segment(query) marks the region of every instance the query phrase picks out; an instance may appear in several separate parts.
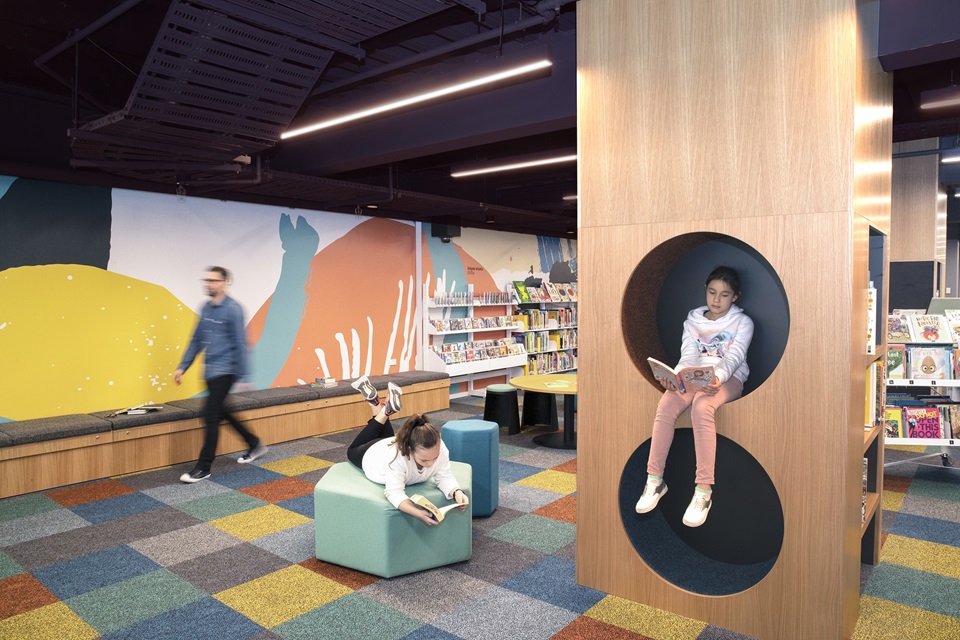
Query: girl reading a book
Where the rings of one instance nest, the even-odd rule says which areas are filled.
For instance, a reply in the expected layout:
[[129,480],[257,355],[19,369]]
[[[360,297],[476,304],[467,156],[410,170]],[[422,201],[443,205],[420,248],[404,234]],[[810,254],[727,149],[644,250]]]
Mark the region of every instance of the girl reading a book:
[[463,511],[469,502],[451,471],[449,451],[441,439],[439,430],[422,415],[413,413],[395,435],[389,416],[401,409],[401,388],[392,382],[388,384],[388,397],[382,402],[375,388],[365,375],[350,384],[361,393],[371,406],[373,415],[348,448],[348,459],[372,481],[384,485],[386,498],[397,509],[432,526],[440,523],[430,512],[415,505],[405,492],[406,485],[419,483],[432,479],[447,498],[454,500]]
[[645,488],[636,506],[637,513],[646,513],[654,509],[667,490],[663,477],[667,456],[672,442],[676,420],[683,411],[690,406],[696,454],[696,490],[683,518],[684,525],[696,527],[704,523],[712,505],[716,448],[715,413],[721,405],[740,397],[749,372],[745,357],[755,329],[752,321],[735,303],[741,296],[739,276],[733,268],[720,265],[710,273],[705,282],[706,304],[690,311],[683,325],[681,359],[675,368],[710,365],[714,367],[714,375],[710,384],[700,390],[682,392],[670,381],[660,380],[666,390],[659,402],[654,422]]

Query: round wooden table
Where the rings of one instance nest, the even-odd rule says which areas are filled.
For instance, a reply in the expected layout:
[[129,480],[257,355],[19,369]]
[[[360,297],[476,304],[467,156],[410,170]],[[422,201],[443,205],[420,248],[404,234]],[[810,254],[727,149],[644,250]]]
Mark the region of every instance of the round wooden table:
[[[537,392],[577,396],[577,374],[539,374],[521,376],[510,379],[510,384],[518,389]],[[575,405],[574,398],[564,399],[564,427],[562,431],[556,431],[535,436],[533,440],[536,444],[547,447],[563,449],[576,449],[575,414]]]

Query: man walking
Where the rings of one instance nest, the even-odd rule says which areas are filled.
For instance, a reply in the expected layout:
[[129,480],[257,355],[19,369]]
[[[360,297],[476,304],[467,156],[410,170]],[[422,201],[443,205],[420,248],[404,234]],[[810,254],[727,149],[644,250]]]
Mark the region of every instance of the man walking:
[[216,454],[221,420],[225,418],[247,444],[249,450],[236,461],[242,464],[252,462],[267,452],[267,447],[235,417],[224,410],[225,399],[233,384],[247,375],[247,343],[242,307],[225,293],[230,281],[228,270],[215,266],[208,269],[203,280],[209,300],[204,306],[188,347],[178,368],[174,373],[174,382],[179,386],[183,374],[192,364],[199,353],[205,350],[205,379],[208,389],[208,395],[204,410],[205,435],[203,445],[194,469],[180,477],[181,482],[194,483],[210,477],[210,470]]

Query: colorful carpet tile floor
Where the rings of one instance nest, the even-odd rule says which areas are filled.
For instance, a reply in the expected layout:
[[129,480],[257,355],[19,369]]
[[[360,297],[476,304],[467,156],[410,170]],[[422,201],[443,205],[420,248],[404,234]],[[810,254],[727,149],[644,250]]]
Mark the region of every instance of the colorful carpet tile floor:
[[[492,517],[474,519],[474,552],[471,561],[387,580],[315,560],[312,488],[330,465],[345,460],[345,448],[355,431],[275,445],[253,465],[235,465],[236,455],[218,458],[211,479],[190,486],[177,482],[184,465],[0,500],[0,636],[3,640],[132,639],[400,639],[576,639],[740,640],[748,637],[583,587],[575,583],[576,452],[539,448],[530,441],[535,431],[500,438],[500,505]],[[892,468],[885,481],[882,563],[863,569],[861,611],[855,639],[960,639],[960,470],[905,465]],[[436,423],[480,414],[476,405],[456,403],[433,416]],[[888,450],[888,459],[911,454]]]

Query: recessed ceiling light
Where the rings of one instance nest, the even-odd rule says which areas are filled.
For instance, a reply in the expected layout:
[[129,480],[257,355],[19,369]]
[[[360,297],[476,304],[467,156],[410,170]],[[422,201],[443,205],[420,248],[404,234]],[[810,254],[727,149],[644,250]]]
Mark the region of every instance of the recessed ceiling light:
[[578,199],[578,195],[576,194],[571,194],[573,195],[569,195],[563,196],[562,200],[567,201],[574,201]]

